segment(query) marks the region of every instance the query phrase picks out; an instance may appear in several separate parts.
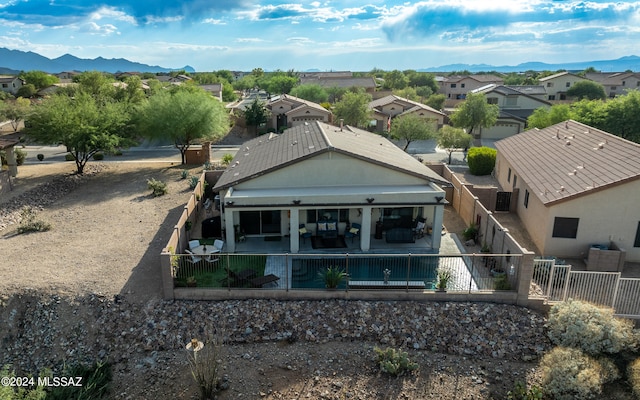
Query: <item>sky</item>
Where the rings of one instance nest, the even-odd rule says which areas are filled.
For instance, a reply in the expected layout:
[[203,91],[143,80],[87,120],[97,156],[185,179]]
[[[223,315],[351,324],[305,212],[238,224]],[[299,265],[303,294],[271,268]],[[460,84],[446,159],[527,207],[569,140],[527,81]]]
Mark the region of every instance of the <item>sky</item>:
[[357,1],[353,0],[291,2],[274,0],[68,0],[0,0],[0,47],[37,53],[53,59],[68,53],[81,58],[121,58],[166,68],[179,68],[188,65],[200,72],[224,69],[246,71],[259,67],[266,71],[281,70],[359,71],[427,68],[459,63],[471,64],[512,65],[533,61],[556,63],[613,59],[634,54],[640,41],[640,1],[498,0]]

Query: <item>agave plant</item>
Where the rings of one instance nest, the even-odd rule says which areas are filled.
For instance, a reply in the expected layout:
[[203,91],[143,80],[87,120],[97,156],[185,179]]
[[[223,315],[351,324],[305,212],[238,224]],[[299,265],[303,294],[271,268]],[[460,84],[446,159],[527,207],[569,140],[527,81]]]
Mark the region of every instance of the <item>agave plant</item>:
[[325,287],[329,289],[334,289],[338,287],[347,276],[346,272],[340,268],[336,266],[330,266],[323,270],[318,273],[319,278],[325,283]]

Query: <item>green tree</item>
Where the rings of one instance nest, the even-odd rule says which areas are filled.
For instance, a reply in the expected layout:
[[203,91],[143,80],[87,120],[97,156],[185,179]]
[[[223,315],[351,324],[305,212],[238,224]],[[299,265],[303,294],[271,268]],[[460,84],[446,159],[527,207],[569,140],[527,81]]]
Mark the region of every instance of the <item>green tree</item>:
[[60,81],[56,76],[54,76],[42,71],[32,70],[33,71],[22,72],[19,77],[24,80],[27,84],[31,84],[35,86],[36,91],[50,86]]
[[473,135],[475,128],[487,128],[492,126],[496,123],[499,113],[499,107],[494,104],[487,104],[486,97],[483,93],[469,93],[464,101],[451,116],[451,120],[454,126],[466,129],[469,134]]
[[327,91],[318,84],[305,84],[294,87],[291,91],[291,95],[306,100],[320,104],[320,103],[327,102],[329,98]]
[[241,91],[251,89],[255,87],[256,87],[256,77],[253,75],[246,75],[239,79],[233,82],[233,88]]
[[342,96],[341,100],[336,103],[334,107],[334,114],[338,120],[340,119],[344,120],[344,123],[350,125],[358,127],[367,126],[371,119],[371,111],[369,108],[369,104],[371,101],[371,96],[363,91],[360,91],[356,93],[349,91]]
[[169,91],[164,91],[153,95],[140,107],[137,119],[140,132],[144,137],[166,139],[171,140],[180,152],[183,166],[186,162],[185,152],[194,141],[213,141],[219,138],[229,130],[229,122],[228,115],[222,103],[198,87],[181,85]]
[[408,86],[409,80],[402,71],[394,70],[389,72],[385,73],[384,78],[384,83],[383,87],[387,89],[403,89]]
[[567,96],[580,100],[585,99],[593,100],[600,99],[606,99],[606,94],[603,86],[597,82],[589,81],[579,81],[567,90]]
[[330,87],[326,89],[325,89],[329,96],[328,101],[333,104],[341,100],[342,97],[348,90],[344,88],[336,87]]
[[124,79],[123,85],[118,85],[115,89],[114,96],[114,100],[123,102],[129,105],[133,105],[140,104],[146,97],[142,85],[142,81],[140,77],[136,76],[130,76]]
[[10,121],[10,123],[15,133],[17,131],[21,121],[24,121],[28,115],[31,109],[31,103],[27,98],[18,97],[16,100],[7,102],[5,103],[4,108],[0,113],[0,117],[3,117]]
[[420,101],[420,97],[419,97],[415,88],[411,87],[408,86],[403,89],[395,90],[393,90],[393,94],[406,99],[414,101]]
[[26,98],[30,98],[34,97],[37,93],[37,88],[32,84],[28,83],[26,84],[21,86],[15,94],[19,97]]
[[88,71],[74,77],[74,82],[79,83],[79,87],[75,90],[80,90],[91,95],[91,96],[102,101],[108,101],[114,98],[116,88],[113,84],[115,81],[112,76],[96,71]]
[[435,109],[436,110],[442,110],[446,99],[444,94],[432,94],[425,100],[424,104],[429,106]]
[[637,117],[640,115],[640,91],[637,90],[627,91],[627,94],[618,97],[605,103],[606,114],[604,117],[604,125],[601,129],[618,136],[635,142],[640,144],[640,118]]
[[411,113],[396,118],[392,121],[391,128],[391,137],[397,140],[403,140],[405,144],[402,150],[406,151],[411,142],[418,140],[425,140],[435,138],[437,133],[436,129],[432,120],[426,119],[415,114]]
[[258,67],[259,68],[254,68],[251,73],[251,74],[257,78],[261,78],[264,74],[264,73],[263,69]]
[[566,104],[558,104],[551,107],[552,108],[542,107],[535,109],[533,113],[527,118],[527,129],[537,128],[542,129],[555,124],[571,119],[571,113],[570,106]]
[[472,135],[466,133],[463,129],[451,127],[452,126],[445,125],[440,130],[437,136],[437,143],[439,147],[445,149],[448,154],[448,164],[451,164],[452,153],[455,151],[462,151],[469,148],[473,140]]
[[110,102],[102,102],[85,92],[79,92],[73,97],[62,95],[55,95],[35,108],[34,112],[29,119],[29,128],[25,130],[29,137],[40,143],[49,144],[62,144],[66,146],[74,157],[78,174],[82,174],[86,164],[96,152],[111,152],[120,147],[126,147],[133,143],[125,128],[128,122],[129,116],[124,103]]
[[298,78],[296,77],[284,75],[275,75],[277,76],[270,77],[266,87],[268,92],[275,94],[288,94],[294,87],[298,82]]
[[254,127],[254,133],[257,134],[258,128],[261,124],[265,123],[269,120],[270,116],[270,112],[266,107],[265,103],[256,98],[242,113],[243,118],[244,117],[246,125]]

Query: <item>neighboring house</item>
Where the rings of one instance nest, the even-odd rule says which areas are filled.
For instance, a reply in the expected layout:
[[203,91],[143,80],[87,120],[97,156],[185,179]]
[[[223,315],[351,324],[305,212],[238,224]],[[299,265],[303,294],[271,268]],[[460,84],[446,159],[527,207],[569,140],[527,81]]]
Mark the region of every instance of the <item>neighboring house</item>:
[[552,101],[561,101],[568,100],[566,94],[567,90],[578,82],[583,81],[589,81],[585,78],[568,72],[562,72],[539,79],[539,83],[544,86],[547,92],[547,100]]
[[319,121],[330,123],[332,120],[332,113],[320,105],[316,103],[292,96],[287,94],[284,94],[273,98],[267,103],[266,107],[270,110],[272,119],[269,126],[279,132],[283,129],[289,128],[306,122]]
[[617,73],[609,76],[601,82],[605,90],[607,97],[612,98],[625,94],[629,90],[640,90],[640,73],[627,72],[625,73]]
[[491,84],[501,85],[505,82],[502,78],[490,74],[486,75],[476,75],[450,76],[445,78],[440,81],[440,93],[445,94],[445,107],[451,107],[461,102],[466,98],[466,94],[481,87]]
[[376,121],[376,131],[380,133],[388,130],[393,122],[392,119],[398,116],[410,114],[414,114],[433,122],[434,128],[438,129],[444,125],[445,114],[426,105],[410,100],[394,95],[389,95],[373,101],[369,103],[369,109],[373,111],[373,116]]
[[519,133],[524,131],[526,127],[527,119],[537,108],[543,107],[550,108],[552,104],[544,100],[524,93],[511,87],[499,85],[491,84],[473,91],[471,93],[483,93],[486,97],[488,104],[495,104],[499,106],[500,112],[497,122],[491,127],[478,129],[475,133],[476,138],[487,139],[502,139]]
[[317,79],[332,78],[351,78],[354,74],[350,71],[331,71],[327,72],[303,72],[299,73],[299,78],[313,78]]
[[[300,247],[299,226],[305,223],[305,229],[316,233],[318,222],[327,217],[336,223],[337,234],[344,235],[347,224],[357,223],[361,225],[358,237],[361,251],[370,250],[373,233],[387,229],[387,235],[410,228],[416,218],[422,215],[435,232],[441,231],[445,202],[445,193],[439,184],[449,184],[430,169],[386,139],[376,134],[347,126],[342,128],[316,121],[289,128],[281,135],[273,134],[256,138],[243,144],[233,160],[213,188],[213,192],[219,192],[227,245],[230,252],[235,251],[236,229],[249,236],[289,236],[291,253],[297,253]],[[439,250],[441,237],[438,233],[432,237],[432,249]]]
[[73,78],[78,76],[82,73],[78,71],[65,71],[53,75],[55,76],[63,82],[70,82],[74,79]]
[[212,84],[200,85],[201,88],[212,95],[214,97],[221,101],[222,101],[222,96],[223,84],[221,83],[216,83]]
[[14,76],[0,76],[0,90],[15,95],[20,88],[25,84],[24,80]]
[[79,85],[76,83],[68,82],[64,83],[60,82],[61,83],[56,83],[41,89],[37,92],[37,96],[40,97],[45,97],[50,96],[54,94],[61,88],[69,86],[75,86]]
[[530,237],[543,255],[585,259],[592,244],[608,245],[612,242],[625,250],[627,261],[640,262],[640,211],[638,200],[640,189],[640,145],[583,124],[570,120],[541,130],[533,129],[494,143],[498,151],[495,170],[495,175],[501,187],[509,190],[518,189],[516,210]]
[[503,85],[506,87],[517,91],[540,100],[547,101],[547,92],[544,85]]
[[320,75],[321,76],[309,76],[300,78],[300,84],[316,84],[326,89],[335,87],[338,88],[348,89],[353,87],[362,88],[368,93],[373,94],[377,86],[374,77],[361,77],[355,78],[350,76],[346,77],[342,76],[337,77]]

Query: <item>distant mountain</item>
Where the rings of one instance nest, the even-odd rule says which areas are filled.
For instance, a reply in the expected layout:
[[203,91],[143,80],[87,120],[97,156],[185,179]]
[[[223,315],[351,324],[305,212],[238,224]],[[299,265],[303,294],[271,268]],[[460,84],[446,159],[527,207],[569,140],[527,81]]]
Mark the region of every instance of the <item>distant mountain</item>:
[[196,71],[188,65],[181,68],[166,68],[158,66],[150,66],[145,64],[129,61],[125,59],[107,59],[100,57],[93,59],[82,59],[69,54],[53,59],[48,58],[32,52],[25,52],[18,50],[11,50],[4,48],[0,48],[0,71],[5,70],[23,71],[38,70],[53,73],[57,73],[65,71],[91,71],[93,70],[112,73],[123,72],[169,72],[177,70],[184,70],[191,73]]
[[428,72],[442,72],[461,71],[466,70],[473,73],[493,71],[506,73],[511,72],[524,72],[529,70],[536,71],[554,71],[558,70],[579,71],[592,67],[599,72],[621,72],[629,70],[634,71],[640,71],[640,57],[634,55],[612,60],[573,62],[550,64],[539,62],[531,62],[523,63],[513,66],[494,66],[486,64],[451,64],[438,67],[419,69],[417,71]]

